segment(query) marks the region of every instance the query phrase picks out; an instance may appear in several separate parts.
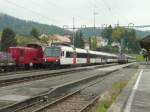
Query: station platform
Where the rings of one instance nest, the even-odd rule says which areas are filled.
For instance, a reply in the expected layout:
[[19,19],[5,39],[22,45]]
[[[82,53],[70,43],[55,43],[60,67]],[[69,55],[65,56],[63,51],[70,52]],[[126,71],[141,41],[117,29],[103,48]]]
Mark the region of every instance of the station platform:
[[150,65],[145,65],[141,70],[139,74],[135,84],[133,88],[132,92],[129,97],[125,111],[126,112],[150,112]]
[[138,71],[132,78],[129,82],[127,86],[128,87],[125,87],[121,94],[118,97],[114,103],[113,103],[108,111],[109,112],[150,112],[150,63],[144,62],[142,63],[140,63],[140,67]]

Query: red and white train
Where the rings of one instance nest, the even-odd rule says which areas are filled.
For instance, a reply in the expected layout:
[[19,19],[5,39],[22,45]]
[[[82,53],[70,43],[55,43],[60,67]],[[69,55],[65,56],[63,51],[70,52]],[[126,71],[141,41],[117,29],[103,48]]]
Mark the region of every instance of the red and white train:
[[77,48],[75,48],[71,46],[57,45],[58,46],[47,47],[45,48],[44,53],[44,58],[45,64],[50,65],[57,65],[55,66],[60,65],[85,65],[96,64],[113,63],[118,62],[118,56],[114,54],[107,53],[95,51],[88,50]]
[[0,53],[0,69],[4,69],[3,70],[16,67],[24,67],[28,69],[31,67],[39,68],[47,66],[49,67],[52,66],[62,66],[67,65],[71,66],[78,65],[86,65],[99,64],[114,63],[118,63],[122,64],[135,61],[135,58],[127,55],[121,54],[118,55],[114,54],[96,51],[88,50],[77,48],[75,48],[69,45],[59,45],[48,46],[43,48],[42,46],[34,44],[28,44],[27,46],[23,47],[11,47],[9,48],[7,53]]

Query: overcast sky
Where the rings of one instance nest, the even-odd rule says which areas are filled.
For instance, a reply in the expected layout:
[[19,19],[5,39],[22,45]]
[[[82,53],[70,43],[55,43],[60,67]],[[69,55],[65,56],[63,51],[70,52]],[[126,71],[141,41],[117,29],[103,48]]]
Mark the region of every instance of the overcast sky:
[[75,18],[75,22],[76,26],[85,25],[89,26],[93,26],[93,14],[94,10],[99,14],[97,15],[96,16],[96,26],[100,26],[102,24],[115,24],[118,22],[122,25],[126,25],[131,22],[135,24],[136,25],[146,24],[150,24],[150,0],[0,0],[0,12],[8,14],[22,19],[29,20],[37,21],[41,23],[58,25],[60,26],[67,25],[71,26],[72,25],[72,21],[73,15]]

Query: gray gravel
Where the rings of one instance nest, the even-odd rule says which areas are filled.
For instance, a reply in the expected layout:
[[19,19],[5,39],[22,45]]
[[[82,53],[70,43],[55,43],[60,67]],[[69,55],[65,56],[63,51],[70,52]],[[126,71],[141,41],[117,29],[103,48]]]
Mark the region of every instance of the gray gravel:
[[82,92],[76,95],[73,95],[73,97],[67,99],[61,102],[56,105],[51,106],[39,112],[61,112],[59,111],[64,112],[77,112],[87,105],[92,99],[101,94],[110,89],[114,83],[119,81],[122,80],[129,80],[132,76],[133,75],[135,74],[137,70],[135,69],[122,69],[109,75],[103,78],[100,78],[96,80],[94,81],[99,83],[97,83],[92,86],[85,88],[87,89],[82,90]]

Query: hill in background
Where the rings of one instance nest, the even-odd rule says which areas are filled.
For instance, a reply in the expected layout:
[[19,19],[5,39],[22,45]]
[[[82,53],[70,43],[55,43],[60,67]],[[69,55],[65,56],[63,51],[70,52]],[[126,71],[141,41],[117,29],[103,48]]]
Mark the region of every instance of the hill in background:
[[144,31],[136,30],[136,34],[139,39],[142,38],[146,37],[146,36],[150,35],[150,31]]
[[44,33],[50,35],[55,34],[59,34],[63,35],[66,31],[61,28],[54,25],[49,25],[37,23],[38,22],[27,21],[15,18],[16,17],[9,16],[4,14],[0,14],[0,33],[4,28],[9,27],[14,30],[17,34],[29,36],[27,35],[30,35],[30,32],[33,27],[38,29],[41,32],[39,33]]
[[[101,34],[102,30],[100,29],[96,29],[94,33],[94,29],[93,31],[94,28],[87,28],[79,30],[82,31],[84,37],[91,37],[95,35],[96,36],[101,36]],[[136,31],[136,35],[138,39],[141,39],[149,35],[150,35],[150,31],[146,31],[134,30]]]
[[[60,27],[54,25],[50,25],[42,24],[35,22],[31,21],[27,21],[16,18],[5,14],[0,14],[0,33],[4,28],[8,27],[12,28],[16,33],[20,35],[29,36],[30,34],[30,32],[33,27],[38,29],[42,35],[42,33],[44,33],[49,35],[56,34],[64,35],[65,34],[69,34],[72,32],[63,29]],[[82,31],[84,37],[86,38],[94,36],[101,36],[101,34],[102,30],[98,29],[94,30],[96,31],[94,32],[93,28],[87,28],[79,30]],[[136,30],[137,37],[140,39],[148,35],[150,35],[150,31],[144,31]]]

